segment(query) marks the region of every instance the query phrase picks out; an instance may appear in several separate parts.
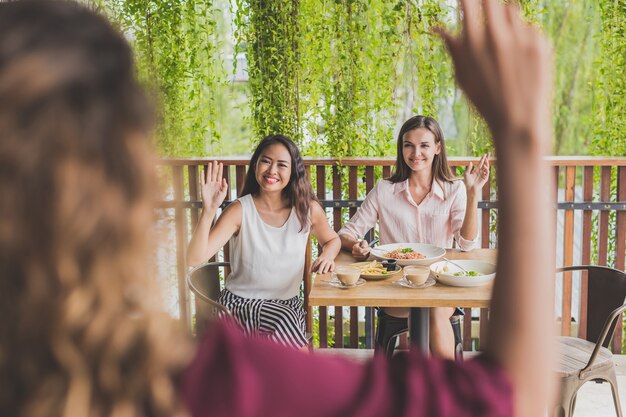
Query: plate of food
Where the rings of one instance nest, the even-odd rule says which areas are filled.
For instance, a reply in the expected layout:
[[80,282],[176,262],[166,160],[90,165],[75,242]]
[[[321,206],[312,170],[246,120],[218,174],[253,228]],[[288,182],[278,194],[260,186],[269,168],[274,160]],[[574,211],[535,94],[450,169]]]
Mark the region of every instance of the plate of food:
[[364,262],[357,262],[350,265],[355,266],[361,269],[361,277],[367,280],[381,280],[389,278],[397,275],[402,272],[402,268],[398,265],[394,265],[392,270],[388,270],[387,266],[381,262],[377,261],[368,261]]
[[454,263],[446,261],[442,261],[434,263],[430,266],[431,272],[439,282],[450,286],[471,287],[483,285],[491,281],[495,278],[496,265],[484,261],[464,260],[455,260]]
[[429,244],[407,243],[397,243],[378,246],[372,249],[371,253],[376,260],[384,260],[395,259],[400,266],[417,265],[429,265],[445,255],[445,249]]

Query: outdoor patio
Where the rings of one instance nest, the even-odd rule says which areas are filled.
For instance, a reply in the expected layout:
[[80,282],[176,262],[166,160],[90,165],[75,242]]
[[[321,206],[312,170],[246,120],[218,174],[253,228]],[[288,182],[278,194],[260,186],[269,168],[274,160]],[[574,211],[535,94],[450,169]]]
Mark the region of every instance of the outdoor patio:
[[[616,268],[623,270],[626,236],[626,158],[550,157],[554,169],[553,183],[559,198],[555,214],[558,219],[557,260],[558,266],[613,262]],[[379,178],[388,176],[394,161],[390,158],[311,158],[306,161],[316,193],[326,209],[329,220],[336,231],[354,213],[366,194]],[[178,275],[178,306],[181,319],[187,323],[193,323],[194,301],[186,287],[185,278],[187,270],[184,264],[186,245],[201,208],[198,184],[199,178],[209,159],[168,159],[161,162],[162,177],[167,179],[172,198],[162,201],[158,207],[171,215],[176,241],[176,268]],[[345,356],[358,360],[372,356],[374,325],[372,307],[316,307],[309,304],[308,299],[313,277],[305,273],[303,289],[309,329],[312,333],[316,353]],[[587,325],[579,312],[585,308],[586,282],[578,277],[569,276],[557,282],[556,323],[562,335],[584,335]],[[496,178],[493,174],[483,191],[482,200],[479,204],[480,218],[480,247],[485,248],[497,248],[497,236],[495,232],[497,216]],[[576,416],[612,416],[614,412],[609,385],[588,383],[581,390],[577,401]],[[470,357],[480,351],[480,340],[485,337],[489,309],[485,308],[466,308],[466,313],[471,310],[472,320],[465,320],[463,325],[465,357]],[[240,194],[247,167],[247,158],[217,158],[229,168],[223,172],[231,188],[225,200],[232,200]],[[617,326],[611,347],[615,355],[622,402],[626,404],[626,356],[622,355],[622,326]],[[465,166],[474,158],[451,158],[450,163],[453,169]],[[228,261],[229,251],[227,246],[216,259]],[[611,182],[618,185],[611,194]],[[314,256],[316,249],[309,249],[309,256]],[[560,320],[568,316],[571,320]]]
[[[559,196],[556,214],[559,221],[557,240],[557,266],[589,264],[607,265],[610,259],[617,269],[623,270],[626,238],[626,158],[578,157],[550,157],[555,175],[551,180]],[[394,160],[390,158],[305,158],[318,197],[326,209],[329,220],[336,231],[352,215],[379,178],[389,176]],[[181,319],[189,326],[193,309],[185,280],[187,270],[184,262],[187,243],[201,209],[199,193],[199,176],[209,159],[166,159],[161,162],[161,173],[171,192],[170,197],[159,204],[165,215],[171,215],[177,255],[172,259],[177,275],[178,309]],[[352,307],[344,318],[344,309],[309,306],[308,299],[313,277],[305,273],[303,293],[308,314],[307,328],[312,332],[316,321],[314,340],[319,340],[319,347],[351,348],[362,347],[371,348],[374,326],[371,309]],[[579,318],[579,311],[586,306],[578,301],[586,299],[586,285],[576,277],[566,276],[564,280],[557,282],[556,317],[571,317],[561,323],[561,335],[570,335],[572,329],[582,335],[587,324]],[[495,230],[497,215],[496,177],[492,171],[491,180],[485,185],[480,206],[480,248],[497,248],[497,237]],[[224,176],[231,188],[226,198],[228,203],[240,194],[249,160],[242,158],[217,158],[225,164]],[[480,346],[480,341],[486,330],[487,309],[472,309],[473,321],[465,320],[464,333],[469,335],[473,324],[475,328],[472,333],[475,340],[464,338],[464,351],[471,351]],[[622,328],[618,325],[612,345],[614,353],[620,353],[622,348]],[[449,162],[453,169],[465,166],[477,158],[450,158]],[[228,260],[229,250],[226,246],[219,259]],[[611,192],[611,183],[617,184],[615,191]]]

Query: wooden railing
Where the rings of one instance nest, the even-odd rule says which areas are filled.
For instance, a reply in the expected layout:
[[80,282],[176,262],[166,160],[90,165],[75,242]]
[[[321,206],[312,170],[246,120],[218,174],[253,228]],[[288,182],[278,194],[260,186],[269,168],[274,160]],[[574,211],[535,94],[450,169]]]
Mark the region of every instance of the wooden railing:
[[[557,210],[562,226],[558,253],[563,265],[572,265],[576,255],[577,263],[607,265],[611,259],[613,267],[624,270],[626,246],[626,158],[578,157],[552,157],[548,159],[554,168],[554,177],[545,179],[554,183],[555,190],[561,190]],[[326,209],[332,226],[337,230],[354,214],[367,192],[372,189],[378,180],[390,175],[394,162],[393,158],[308,158],[304,160],[309,170],[314,190]],[[198,220],[201,207],[199,191],[199,174],[213,158],[200,159],[165,159],[160,162],[160,170],[172,198],[159,202],[158,209],[174,209],[176,237],[176,256],[180,315],[186,326],[190,324],[189,292],[185,282],[185,253],[191,231]],[[319,346],[357,347],[359,343],[358,308],[350,308],[348,315],[344,318],[343,308],[334,308],[334,319],[329,325],[329,309],[321,306],[314,311],[308,304],[308,294],[311,283],[310,273],[304,277],[304,294],[308,328],[312,330],[312,318],[315,314],[319,319]],[[484,187],[480,204],[480,246],[486,248],[498,245],[494,226],[497,219],[497,199],[495,191],[495,169]],[[215,158],[225,164],[224,176],[230,185],[226,200],[231,201],[240,195],[243,186],[248,160],[236,158]],[[573,281],[571,275],[564,275],[561,289],[561,317],[569,318],[561,321],[561,333],[568,336],[571,331]],[[371,348],[374,331],[374,321],[371,308],[365,311],[365,346]],[[481,309],[479,315],[480,329],[478,341],[485,337],[488,309]],[[449,158],[452,169],[466,166],[478,158]],[[617,352],[621,350],[622,336],[621,326],[617,326],[612,349]],[[586,299],[586,277],[581,277],[580,292],[581,300]],[[586,323],[580,318],[577,329],[580,336],[586,333]],[[471,334],[472,320],[465,319],[464,334]],[[464,337],[464,348],[470,351],[472,342],[470,337]],[[581,301],[579,317],[585,317],[586,305]],[[330,328],[334,328],[334,338],[329,341]],[[575,243],[580,243],[580,250],[575,253]],[[228,247],[222,256],[228,260]],[[466,318],[471,317],[470,309],[466,309]],[[348,323],[348,329],[344,333],[344,322]]]

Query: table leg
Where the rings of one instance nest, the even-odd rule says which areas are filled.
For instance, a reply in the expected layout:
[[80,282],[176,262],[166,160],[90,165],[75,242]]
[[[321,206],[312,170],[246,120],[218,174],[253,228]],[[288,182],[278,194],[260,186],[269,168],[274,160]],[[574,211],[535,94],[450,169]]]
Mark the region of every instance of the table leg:
[[409,324],[409,332],[411,343],[411,348],[420,349],[424,354],[429,354],[429,317],[430,309],[426,307],[413,307],[410,309]]

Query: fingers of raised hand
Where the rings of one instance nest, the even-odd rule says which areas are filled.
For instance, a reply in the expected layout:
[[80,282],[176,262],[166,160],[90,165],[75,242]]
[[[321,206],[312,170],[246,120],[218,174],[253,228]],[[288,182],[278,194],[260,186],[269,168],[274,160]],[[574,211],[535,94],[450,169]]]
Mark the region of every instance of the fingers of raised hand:
[[218,163],[217,161],[213,161],[213,166],[212,173],[211,182],[215,182],[219,181],[220,178],[221,180],[222,167],[223,167],[222,163]]
[[223,178],[223,164],[216,161],[214,161],[207,165],[205,171],[206,171],[205,180],[202,185],[212,183],[213,184],[217,183],[217,187],[221,185]]
[[460,0],[460,4],[463,15],[463,30],[462,28],[463,37],[468,41],[475,44],[480,42],[482,38],[481,21],[478,0]]
[[481,161],[479,175],[480,173],[481,178],[484,179],[488,177],[490,169],[490,164],[489,160],[490,154],[488,153],[483,156],[483,157]]

